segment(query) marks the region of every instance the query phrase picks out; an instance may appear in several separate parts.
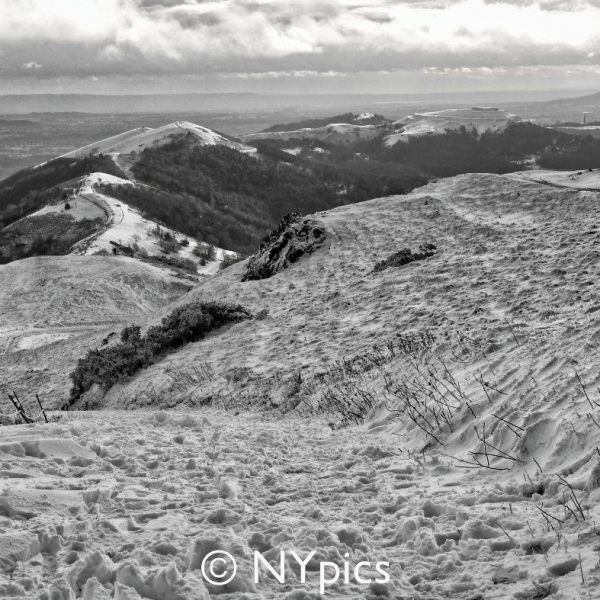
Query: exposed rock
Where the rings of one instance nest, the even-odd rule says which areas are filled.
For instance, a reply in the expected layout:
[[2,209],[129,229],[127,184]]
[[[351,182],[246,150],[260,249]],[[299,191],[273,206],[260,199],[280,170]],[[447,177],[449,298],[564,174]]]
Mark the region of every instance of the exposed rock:
[[403,266],[412,262],[424,260],[433,256],[436,254],[437,250],[436,245],[429,243],[419,245],[419,250],[415,252],[408,248],[404,248],[376,264],[374,268],[374,272],[378,272],[386,269],[390,267],[398,267]]
[[276,229],[264,239],[258,251],[249,259],[242,281],[265,279],[270,277],[283,270],[306,254],[310,254],[323,244],[325,239],[325,226],[320,222],[310,217],[302,217],[297,213],[292,213],[284,217]]

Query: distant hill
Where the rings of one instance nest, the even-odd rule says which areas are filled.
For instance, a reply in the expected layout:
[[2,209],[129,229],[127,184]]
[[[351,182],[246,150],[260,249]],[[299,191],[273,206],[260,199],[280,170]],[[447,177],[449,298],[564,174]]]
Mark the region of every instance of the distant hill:
[[183,232],[224,248],[244,253],[252,252],[266,233],[288,212],[297,211],[304,214],[391,193],[403,193],[425,183],[426,179],[416,170],[400,165],[374,164],[370,171],[365,163],[354,169],[351,159],[332,161],[326,156],[293,157],[268,145],[258,144],[256,154],[242,152],[227,145],[197,146],[191,136],[175,138],[171,143],[143,150],[130,169],[132,176],[145,186],[114,187],[109,193],[138,208],[153,218]]
[[[564,98],[552,100],[542,103],[546,112],[557,115],[556,121],[570,121],[577,118],[580,124],[583,120],[583,113],[586,113],[586,122],[600,121],[600,92],[596,93],[572,98]],[[569,115],[565,118],[563,115]]]
[[[284,214],[295,210],[305,213],[392,193],[404,193],[427,181],[417,170],[398,164],[380,164],[376,161],[357,165],[354,155],[334,161],[320,155],[296,158],[267,143],[247,144],[192,123],[178,122],[155,128],[141,127],[87,145],[46,163],[17,173],[0,183],[0,222],[7,228],[0,233],[0,259],[4,262],[32,255],[65,253],[79,250],[78,241],[92,237],[103,239],[112,235],[112,247],[90,245],[85,252],[108,251],[137,255],[139,247],[152,255],[158,240],[147,246],[130,236],[144,237],[141,224],[115,227],[115,214],[123,212],[135,220],[146,219],[148,229],[158,225],[170,231],[169,235],[180,241],[189,238],[190,249],[170,247],[176,254],[173,259],[206,260],[206,255],[217,261],[225,259],[228,251],[251,253],[263,237]],[[96,204],[108,208],[110,226],[107,234],[100,215],[92,215]],[[195,257],[189,254],[199,242],[209,250],[198,249]],[[64,210],[64,204],[77,206],[77,210]],[[71,219],[81,211],[85,219]],[[159,244],[162,251],[168,246],[163,241]],[[120,201],[124,211],[114,208]]]
[[546,101],[546,104],[567,105],[574,105],[579,104],[585,106],[595,106],[600,108],[600,91],[595,93],[576,97],[562,98],[550,100]]
[[284,124],[275,125],[266,129],[261,133],[267,133],[289,131],[310,128],[316,128],[325,127],[332,123],[343,123],[355,125],[377,125],[391,122],[381,115],[370,113],[355,114],[350,112],[330,117],[307,119],[301,121]]
[[470,109],[448,109],[440,111],[420,113],[416,113],[394,122],[391,126],[393,132],[386,136],[384,141],[387,146],[392,146],[399,142],[406,142],[409,138],[443,134],[449,131],[468,131],[480,136],[486,133],[501,133],[511,125],[520,121],[519,117],[495,108],[475,107]]
[[[487,107],[473,107],[412,114],[398,121],[382,120],[373,125],[356,125],[356,114],[347,114],[349,123],[334,122],[342,115],[317,120],[291,123],[258,133],[244,136],[246,143],[266,142],[295,157],[306,157],[321,154],[323,160],[336,162],[353,155],[374,164],[401,164],[415,169],[429,178],[473,172],[504,173],[522,169],[524,165],[536,165],[557,169],[595,168],[600,165],[600,143],[589,136],[584,139],[577,135],[524,121],[505,111]],[[313,121],[314,127],[294,128]]]
[[382,116],[371,113],[354,114],[350,113],[325,118],[313,119],[274,126],[259,133],[246,135],[245,140],[270,139],[284,140],[303,139],[311,139],[337,144],[350,144],[356,141],[383,138],[386,146],[392,146],[400,141],[405,141],[411,137],[443,134],[447,131],[455,131],[464,129],[470,132],[474,131],[479,135],[489,132],[497,133],[503,131],[508,125],[519,121],[519,118],[502,110],[486,107],[455,108],[432,112],[414,113],[396,121],[392,121]]
[[[17,173],[0,183],[0,223],[7,228],[0,232],[0,260],[6,262],[31,255],[106,252],[157,260],[192,273],[214,272],[220,261],[234,259],[233,253],[250,254],[284,215],[294,211],[306,214],[383,196],[406,193],[433,178],[472,172],[509,173],[533,164],[552,169],[583,169],[600,167],[600,139],[572,135],[519,120],[506,112],[490,108],[472,108],[419,113],[395,122],[373,113],[350,113],[282,125],[240,140],[183,120],[154,128],[140,127],[86,145],[47,163]],[[162,228],[169,239],[148,238],[147,231]],[[97,239],[82,250],[80,241]],[[99,204],[107,215],[96,213]],[[77,210],[64,209],[71,203]]]
[[255,148],[242,144],[229,137],[192,123],[184,121],[179,121],[155,128],[141,127],[95,142],[72,151],[63,155],[62,158],[68,158],[72,157],[83,158],[89,155],[109,154],[116,155],[138,153],[149,148],[155,148],[170,142],[174,136],[183,135],[189,135],[195,144],[206,146],[223,145],[247,153],[257,152]]

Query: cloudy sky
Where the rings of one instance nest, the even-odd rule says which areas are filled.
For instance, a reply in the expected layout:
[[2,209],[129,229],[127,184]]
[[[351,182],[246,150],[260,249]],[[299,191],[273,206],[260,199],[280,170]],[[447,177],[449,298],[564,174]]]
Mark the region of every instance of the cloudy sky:
[[600,89],[600,0],[115,0],[0,0],[0,93],[31,92],[163,92],[167,91],[350,92],[408,92],[519,89]]

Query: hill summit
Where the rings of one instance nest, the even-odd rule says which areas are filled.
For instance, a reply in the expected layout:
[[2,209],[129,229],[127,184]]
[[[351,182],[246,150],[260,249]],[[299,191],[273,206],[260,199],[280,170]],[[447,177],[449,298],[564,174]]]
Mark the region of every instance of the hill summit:
[[82,158],[92,154],[106,154],[113,155],[138,153],[148,148],[155,148],[168,143],[176,136],[184,135],[191,136],[196,144],[203,146],[223,145],[243,152],[254,153],[255,149],[240,143],[228,137],[196,124],[184,121],[178,121],[156,128],[142,127],[133,129],[79,148],[63,155],[62,158]]
[[260,133],[246,135],[245,140],[313,140],[339,145],[347,145],[361,141],[382,140],[387,147],[392,146],[397,142],[427,135],[442,135],[451,131],[473,132],[479,136],[485,133],[502,133],[509,125],[520,121],[519,117],[493,107],[475,107],[471,108],[451,108],[433,112],[415,113],[394,122],[382,116],[370,113],[358,114],[349,113],[326,119],[314,119],[272,127]]
[[478,135],[485,133],[498,133],[503,131],[512,123],[516,123],[520,121],[519,117],[493,107],[474,107],[470,109],[448,109],[439,111],[413,114],[394,122],[391,126],[395,132],[384,137],[386,146],[392,146],[399,141],[405,142],[412,137],[443,134],[448,131],[471,131]]

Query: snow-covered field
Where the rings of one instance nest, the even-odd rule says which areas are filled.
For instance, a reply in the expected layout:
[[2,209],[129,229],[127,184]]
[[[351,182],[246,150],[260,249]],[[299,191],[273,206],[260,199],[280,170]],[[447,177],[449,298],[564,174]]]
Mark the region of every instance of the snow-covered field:
[[[321,561],[341,566],[338,582],[333,565],[323,566],[325,598],[485,598],[491,600],[517,598],[596,598],[599,581],[595,523],[600,517],[600,509],[584,491],[576,490],[588,520],[568,522],[568,515],[556,504],[557,488],[541,497],[539,477],[510,482],[491,473],[466,473],[447,460],[419,454],[408,456],[395,436],[364,427],[333,431],[321,421],[243,413],[235,415],[208,409],[204,411],[70,414],[61,423],[32,427],[6,427],[1,430],[2,490],[0,496],[0,595],[16,598],[152,599],[161,600],[221,597],[255,599],[318,599]],[[212,551],[228,551],[237,563],[237,575],[225,586],[207,584],[200,567],[205,556]],[[261,553],[279,572],[281,551],[286,551],[285,581],[277,581],[260,562],[255,584],[254,551]],[[369,579],[382,578],[370,565],[387,562],[390,582],[369,583]],[[291,550],[304,560],[313,552],[304,584]],[[542,505],[567,523],[553,522],[554,532],[535,505]],[[356,583],[353,567],[365,561],[358,575],[368,583]],[[344,584],[344,564],[350,564],[350,584]]]

